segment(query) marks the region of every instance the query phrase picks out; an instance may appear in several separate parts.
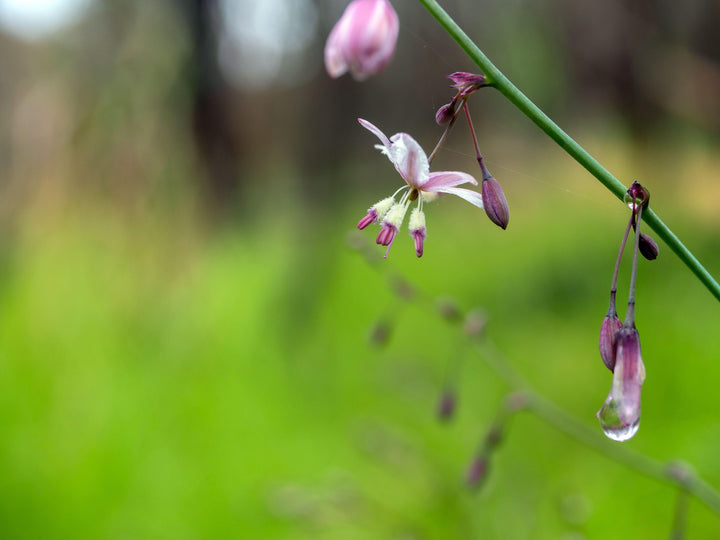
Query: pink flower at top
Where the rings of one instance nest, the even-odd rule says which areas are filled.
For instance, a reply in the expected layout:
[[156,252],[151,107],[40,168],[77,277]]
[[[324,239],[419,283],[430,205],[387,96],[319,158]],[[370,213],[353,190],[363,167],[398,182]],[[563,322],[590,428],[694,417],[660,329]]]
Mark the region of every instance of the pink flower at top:
[[326,69],[330,77],[337,78],[349,71],[356,80],[363,80],[381,71],[390,61],[393,55],[398,36],[399,28],[398,16],[388,0],[353,0],[348,6],[342,16],[332,30],[327,40],[324,53]]
[[[430,172],[428,158],[420,145],[407,133],[398,133],[389,138],[375,126],[366,120],[358,119],[361,125],[376,135],[383,144],[375,146],[389,158],[406,183],[391,196],[380,201],[368,209],[368,213],[358,224],[358,229],[363,229],[372,223],[381,223],[381,229],[377,237],[377,243],[388,247],[384,257],[386,257],[411,203],[417,199],[418,205],[411,213],[409,220],[409,232],[414,241],[416,256],[421,257],[423,253],[423,244],[427,234],[423,210],[423,203],[433,200],[441,193],[452,194],[462,198],[481,209],[484,209],[482,196],[478,192],[456,186],[467,183],[477,185],[477,180],[467,173],[452,171]],[[402,193],[399,200],[395,199]]]

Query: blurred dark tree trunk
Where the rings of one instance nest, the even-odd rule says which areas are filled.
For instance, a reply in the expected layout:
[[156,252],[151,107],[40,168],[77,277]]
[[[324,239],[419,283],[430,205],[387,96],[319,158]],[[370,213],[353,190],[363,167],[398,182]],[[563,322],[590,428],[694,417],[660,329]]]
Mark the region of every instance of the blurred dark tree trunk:
[[189,70],[191,78],[192,131],[199,156],[206,169],[206,176],[203,188],[213,209],[223,210],[237,203],[237,193],[239,185],[238,168],[238,155],[241,147],[237,131],[233,128],[233,92],[222,76],[218,61],[218,36],[214,21],[217,11],[217,0],[180,0],[178,4],[186,19],[188,25],[192,48]]

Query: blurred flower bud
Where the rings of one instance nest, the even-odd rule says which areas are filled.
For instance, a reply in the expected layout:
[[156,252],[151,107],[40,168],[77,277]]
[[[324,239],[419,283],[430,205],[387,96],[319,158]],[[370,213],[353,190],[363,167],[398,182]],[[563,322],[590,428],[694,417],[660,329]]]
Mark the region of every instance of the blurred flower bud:
[[397,14],[388,0],[353,0],[348,6],[342,16],[332,30],[327,40],[324,53],[326,69],[331,78],[337,78],[349,71],[355,79],[361,81],[381,71],[390,61],[393,55],[399,31],[399,23]]
[[600,332],[599,341],[599,348],[601,357],[605,365],[610,371],[614,371],[615,361],[615,353],[616,337],[623,325],[621,320],[618,318],[616,313],[612,313],[607,315],[603,321]]
[[503,427],[501,423],[496,423],[489,429],[485,437],[485,448],[486,452],[490,452],[498,446],[502,440],[503,436]]
[[444,297],[439,299],[436,304],[438,311],[443,318],[449,321],[454,322],[458,321],[461,317],[461,313],[459,308],[456,302],[453,298],[449,297]]
[[624,441],[633,437],[639,428],[641,405],[641,388],[645,378],[645,369],[642,361],[639,334],[635,328],[624,326],[617,334],[616,339],[614,376],[610,392],[600,411],[596,415],[606,436],[617,441]]
[[640,232],[639,245],[639,250],[643,257],[648,260],[652,260],[656,259],[659,253],[659,249],[657,243],[648,235]]
[[452,388],[445,389],[438,402],[437,413],[439,420],[444,421],[448,421],[453,418],[457,403],[456,394]]
[[389,340],[392,332],[392,325],[390,321],[383,317],[375,321],[371,327],[369,332],[368,339],[370,343],[379,347],[385,346]]
[[438,125],[444,125],[450,122],[455,115],[455,105],[453,101],[440,107],[436,113],[435,120]]
[[471,488],[479,488],[484,482],[487,476],[489,463],[488,458],[484,455],[479,455],[474,458],[469,467],[466,474],[466,484]]
[[487,214],[491,221],[505,230],[509,221],[509,211],[508,204],[503,191],[498,181],[492,177],[482,180],[482,195],[484,207]]
[[394,293],[402,300],[409,302],[413,300],[415,295],[415,290],[413,286],[406,280],[400,276],[395,276],[391,281],[391,286]]
[[470,337],[476,337],[482,335],[487,323],[487,318],[484,312],[480,309],[477,308],[470,311],[466,316],[464,326],[463,328],[465,333]]

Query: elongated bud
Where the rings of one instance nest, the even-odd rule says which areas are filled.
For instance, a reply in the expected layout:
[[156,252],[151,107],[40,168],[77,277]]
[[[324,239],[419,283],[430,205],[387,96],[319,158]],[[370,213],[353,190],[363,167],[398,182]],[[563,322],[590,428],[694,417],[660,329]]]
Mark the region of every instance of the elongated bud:
[[457,402],[455,391],[451,388],[446,388],[438,401],[437,411],[438,419],[442,421],[448,421],[452,419],[456,408]]
[[392,333],[392,325],[391,321],[384,317],[382,317],[375,321],[370,329],[368,339],[373,346],[384,347],[388,342]]
[[509,211],[508,204],[503,191],[498,181],[492,177],[482,180],[482,197],[486,213],[492,222],[504,229],[508,226],[509,218]]
[[327,40],[324,53],[326,69],[330,77],[337,78],[349,71],[356,80],[363,80],[381,71],[390,61],[394,52],[399,30],[398,16],[388,0],[353,0],[348,6],[342,16],[332,30]]
[[645,378],[645,369],[642,361],[639,334],[635,328],[624,326],[618,333],[616,339],[616,346],[615,365],[611,390],[605,402],[596,415],[606,436],[617,441],[625,441],[634,436],[639,427],[641,407],[641,388]]
[[611,372],[614,370],[616,353],[615,349],[616,343],[616,338],[618,333],[622,327],[622,321],[617,317],[616,313],[606,315],[601,326],[599,341],[599,348],[601,357],[605,365]]
[[640,232],[639,245],[639,250],[643,257],[648,260],[652,260],[656,259],[659,253],[659,249],[657,243],[648,235]]
[[471,488],[479,488],[487,478],[489,461],[486,455],[479,455],[474,458],[469,467],[466,474],[466,484]]
[[454,111],[455,104],[451,102],[440,107],[436,113],[435,120],[438,125],[445,125],[451,121],[455,114],[455,109]]

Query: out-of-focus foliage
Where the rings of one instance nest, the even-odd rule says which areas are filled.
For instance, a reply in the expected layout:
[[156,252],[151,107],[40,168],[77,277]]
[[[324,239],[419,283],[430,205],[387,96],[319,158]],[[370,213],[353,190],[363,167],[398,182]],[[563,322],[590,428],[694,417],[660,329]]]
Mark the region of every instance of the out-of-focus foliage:
[[[280,61],[297,63],[265,86],[239,86],[217,59],[223,31],[213,2],[96,2],[72,26],[36,43],[0,34],[0,426],[0,535],[4,538],[534,538],[663,538],[669,533],[675,492],[575,443],[527,413],[513,417],[481,491],[471,494],[461,484],[465,469],[507,390],[467,345],[459,331],[420,305],[398,301],[380,274],[347,246],[345,234],[398,177],[354,119],[366,116],[387,132],[409,131],[429,150],[439,135],[433,113],[451,97],[444,74],[471,66],[418,4],[396,2],[402,26],[398,53],[388,72],[361,85],[348,80],[330,81],[322,71],[322,41],[344,3],[317,2],[299,17],[315,30]],[[489,317],[487,333],[532,384],[565,409],[599,431],[594,415],[607,394],[611,379],[597,352],[597,336],[627,211],[490,89],[470,101],[482,150],[511,202],[511,226],[502,232],[471,206],[446,198],[427,206],[428,236],[422,260],[415,259],[410,239],[400,234],[382,268],[400,273],[432,295],[451,295],[463,309],[481,305]],[[588,2],[455,2],[445,4],[497,62],[626,184],[636,179],[651,189],[653,207],[711,270],[720,274],[717,102],[703,92],[718,81],[711,19],[696,1],[677,14],[670,4],[620,3],[596,13]],[[647,372],[640,432],[628,445],[656,459],[684,458],[713,485],[720,486],[718,401],[719,305],[661,243],[658,260],[640,262],[637,317]],[[461,359],[458,410],[453,423],[441,424],[434,418],[448,359]],[[438,168],[476,171],[472,143],[460,126],[436,161]],[[688,537],[710,538],[720,530],[720,518],[694,500],[690,503]],[[368,342],[368,331],[380,317],[392,324],[385,348]],[[237,2],[260,22],[254,2]]]

